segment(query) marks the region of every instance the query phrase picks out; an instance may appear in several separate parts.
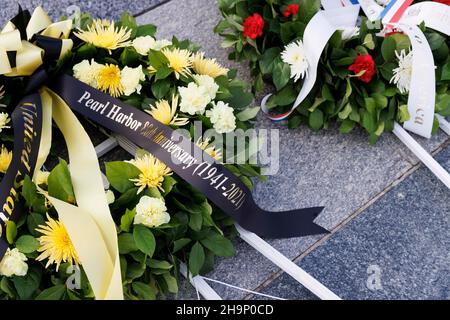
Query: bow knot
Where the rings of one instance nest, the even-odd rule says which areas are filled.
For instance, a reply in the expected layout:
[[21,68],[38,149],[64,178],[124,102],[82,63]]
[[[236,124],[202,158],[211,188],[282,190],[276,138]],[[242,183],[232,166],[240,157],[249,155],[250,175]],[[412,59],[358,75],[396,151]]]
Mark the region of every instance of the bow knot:
[[19,6],[19,13],[7,23],[0,33],[0,75],[4,75],[9,77],[20,76],[31,76],[46,61],[51,61],[59,59],[72,49],[73,41],[68,38],[72,27],[72,20],[66,20],[53,23],[46,13],[41,7],[37,7],[31,16],[27,10],[23,11]]

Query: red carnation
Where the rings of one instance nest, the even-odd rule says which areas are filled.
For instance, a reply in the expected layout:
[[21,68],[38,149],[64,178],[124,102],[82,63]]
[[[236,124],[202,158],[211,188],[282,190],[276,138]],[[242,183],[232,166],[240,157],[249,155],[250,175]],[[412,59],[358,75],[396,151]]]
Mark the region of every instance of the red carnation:
[[450,5],[450,0],[433,0],[436,2],[442,3],[443,4]]
[[283,13],[284,17],[288,17],[292,15],[297,15],[299,11],[299,4],[289,4],[288,6]]
[[263,35],[264,21],[262,17],[258,13],[254,13],[253,15],[246,18],[243,24],[243,35],[251,39],[255,39],[258,37]]
[[370,82],[375,73],[375,64],[373,59],[371,55],[370,54],[366,54],[364,55],[358,55],[355,59],[354,63],[350,66],[349,66],[348,70],[352,71],[356,74],[357,74],[361,73],[359,72],[366,71],[361,75],[357,77],[362,81],[366,83]]

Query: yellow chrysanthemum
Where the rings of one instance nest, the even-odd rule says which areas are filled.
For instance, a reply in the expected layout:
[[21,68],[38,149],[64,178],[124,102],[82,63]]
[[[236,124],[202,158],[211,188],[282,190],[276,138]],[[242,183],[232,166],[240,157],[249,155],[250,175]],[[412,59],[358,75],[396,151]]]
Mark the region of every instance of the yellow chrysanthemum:
[[37,251],[42,252],[35,260],[41,261],[47,259],[46,269],[50,264],[56,264],[56,270],[58,270],[61,263],[64,262],[74,263],[78,265],[80,262],[72,242],[63,224],[59,221],[53,219],[47,215],[47,221],[45,225],[40,225],[35,230],[43,234],[39,239],[40,245]]
[[163,48],[161,51],[167,59],[169,63],[170,68],[172,68],[177,78],[181,75],[186,76],[190,74],[190,70],[189,69],[192,65],[191,57],[192,53],[185,49],[180,49],[176,48],[172,49],[167,48]]
[[98,72],[97,85],[98,83],[98,89],[102,91],[107,92],[114,97],[120,97],[123,93],[123,87],[121,81],[121,71],[117,65],[112,64],[108,64],[101,67]]
[[7,170],[11,162],[12,158],[12,152],[9,151],[2,145],[0,153],[0,172],[5,173],[6,173]]
[[216,160],[219,161],[222,159],[222,154],[220,150],[221,149],[216,149],[214,145],[210,144],[210,139],[208,138],[204,140],[203,140],[200,138],[196,143],[197,146],[203,150],[209,155]]
[[217,59],[210,59],[204,58],[204,52],[199,52],[192,56],[192,66],[195,72],[200,75],[207,75],[213,78],[228,74],[229,69],[223,67],[215,61]]
[[160,162],[157,158],[150,154],[146,154],[141,157],[128,161],[130,163],[137,167],[141,172],[137,179],[129,179],[136,184],[135,185],[139,187],[137,194],[143,191],[147,187],[155,187],[163,191],[162,185],[165,176],[173,174],[172,173],[171,169],[167,167],[164,163]]
[[178,105],[178,96],[173,96],[171,106],[167,100],[160,100],[156,102],[154,106],[151,107],[151,110],[144,110],[148,113],[156,120],[166,125],[185,126],[190,120],[187,118],[180,117],[176,114]]
[[131,45],[131,43],[129,40],[131,36],[131,30],[125,27],[116,28],[113,21],[108,23],[104,20],[94,20],[91,26],[88,26],[87,30],[79,30],[73,34],[85,42],[95,45],[94,46],[106,49],[111,53],[111,50],[113,50]]

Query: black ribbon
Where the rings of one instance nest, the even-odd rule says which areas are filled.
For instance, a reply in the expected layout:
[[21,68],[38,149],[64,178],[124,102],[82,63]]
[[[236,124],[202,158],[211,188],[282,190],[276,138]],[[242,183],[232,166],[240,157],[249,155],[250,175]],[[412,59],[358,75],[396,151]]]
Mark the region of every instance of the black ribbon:
[[313,222],[324,207],[299,209],[283,212],[272,212],[266,211],[257,206],[249,189],[233,174],[225,168],[222,164],[218,163],[187,138],[157,121],[147,114],[87,85],[68,75],[64,75],[51,83],[50,88],[64,100],[70,108],[102,126],[127,138],[140,147],[146,150],[163,162],[182,178],[196,188],[244,228],[259,235],[274,238],[285,238],[319,234],[329,232]]
[[6,239],[6,221],[10,220],[17,222],[24,209],[19,197],[25,175],[32,176],[33,174],[37,159],[39,148],[42,125],[42,109],[41,100],[39,94],[33,94],[27,96],[21,100],[13,112],[11,116],[14,132],[14,147],[12,160],[8,169],[0,184],[0,202],[1,206],[0,210],[0,259],[3,257],[8,247]]

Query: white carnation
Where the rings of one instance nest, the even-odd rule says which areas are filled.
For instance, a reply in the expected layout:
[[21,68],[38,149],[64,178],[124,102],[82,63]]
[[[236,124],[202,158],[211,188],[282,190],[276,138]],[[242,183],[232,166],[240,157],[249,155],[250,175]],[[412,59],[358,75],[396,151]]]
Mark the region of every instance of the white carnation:
[[10,119],[7,113],[2,113],[4,112],[0,113],[0,134],[4,128],[9,128],[11,127],[7,125],[10,121]]
[[181,99],[180,108],[181,112],[187,113],[191,115],[198,114],[203,114],[205,110],[207,105],[210,103],[211,99],[205,87],[200,86],[193,82],[190,82],[187,87],[179,87],[178,89]]
[[103,65],[99,64],[92,59],[90,63],[88,60],[84,60],[77,64],[73,66],[73,73],[75,78],[95,88],[97,88],[97,84],[98,72],[102,66]]
[[219,87],[215,82],[213,78],[207,75],[194,75],[193,77],[195,81],[200,87],[204,87],[211,100],[214,100],[218,91]]
[[26,262],[28,258],[16,248],[10,250],[9,247],[0,263],[0,275],[7,276],[5,277],[10,277],[14,275],[19,276],[25,276],[28,270],[28,266]]
[[140,200],[136,207],[136,214],[134,218],[134,224],[141,224],[151,228],[153,227],[157,227],[170,221],[170,216],[167,212],[167,209],[163,200],[159,198],[155,198],[147,196],[143,196]]
[[136,67],[137,68],[124,67],[121,72],[121,83],[123,87],[124,92],[125,93],[123,94],[128,96],[135,92],[139,94],[142,87],[141,83],[139,82],[145,80],[145,75],[143,72],[141,64],[140,66]]
[[160,40],[156,40],[154,47],[151,49],[158,51],[159,51],[165,47],[172,45],[172,42],[168,40],[164,39]]
[[142,55],[147,55],[150,50],[150,49],[154,49],[156,46],[156,41],[153,37],[149,36],[140,36],[142,37],[138,37],[133,40],[132,45],[137,52]]
[[215,130],[219,133],[225,133],[232,132],[236,127],[236,119],[234,115],[233,110],[229,105],[221,101],[219,101],[211,110],[206,111],[206,116],[210,118],[211,123],[212,123]]

